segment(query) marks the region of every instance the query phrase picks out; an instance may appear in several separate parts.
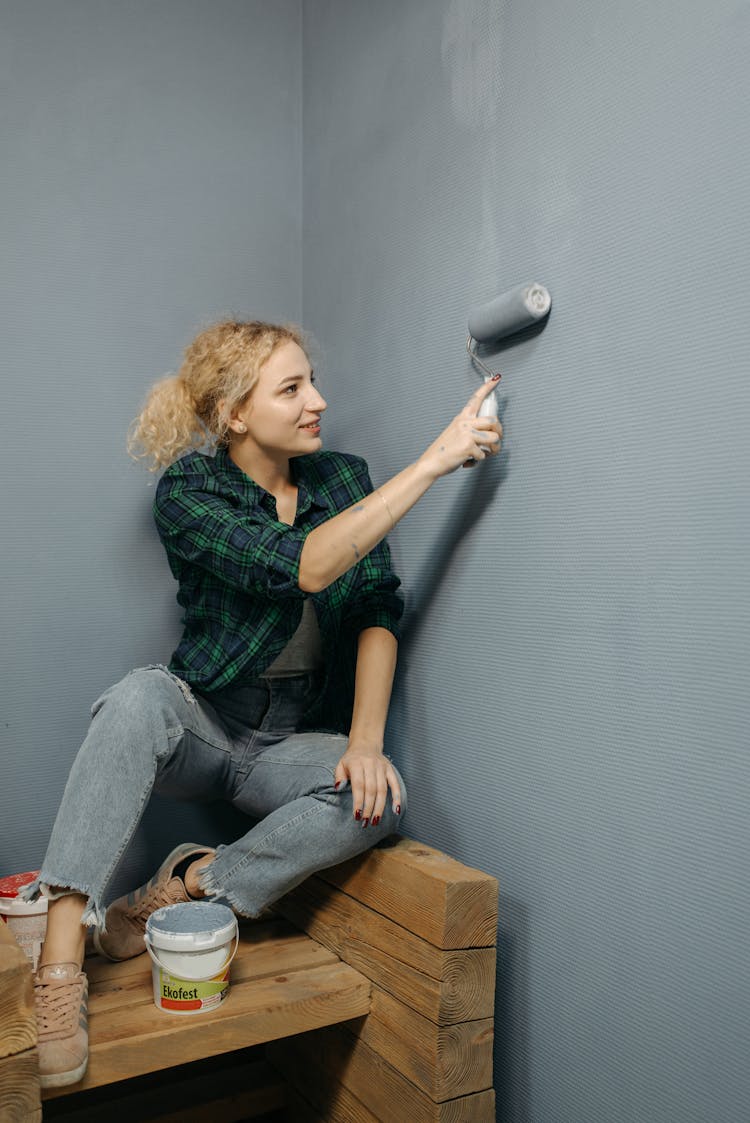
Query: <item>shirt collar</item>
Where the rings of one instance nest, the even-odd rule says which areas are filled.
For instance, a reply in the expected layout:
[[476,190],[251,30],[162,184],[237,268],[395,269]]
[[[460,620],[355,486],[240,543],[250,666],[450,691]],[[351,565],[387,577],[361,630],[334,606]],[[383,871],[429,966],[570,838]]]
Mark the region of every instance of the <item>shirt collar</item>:
[[[312,470],[310,454],[291,458],[290,463],[292,478],[298,489],[297,516],[303,514],[312,506],[325,509],[333,508],[332,498],[320,484],[316,473]],[[268,492],[236,465],[229,455],[227,448],[222,446],[215,452],[215,462],[220,469],[235,480],[239,479],[254,498],[255,502],[263,506],[267,504],[267,498],[275,502]]]

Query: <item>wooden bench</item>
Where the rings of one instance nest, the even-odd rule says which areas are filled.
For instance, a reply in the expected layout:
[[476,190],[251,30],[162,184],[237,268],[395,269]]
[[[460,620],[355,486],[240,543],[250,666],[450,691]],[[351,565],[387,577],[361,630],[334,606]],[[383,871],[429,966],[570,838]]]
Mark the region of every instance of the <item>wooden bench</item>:
[[[483,1123],[495,1120],[492,1061],[497,915],[497,881],[428,847],[401,837],[310,879],[279,902],[273,919],[242,923],[240,947],[232,968],[230,995],[217,1011],[183,1018],[162,1013],[152,1003],[150,960],[145,955],[118,965],[90,958],[86,967],[90,982],[90,1056],[87,1074],[77,1086],[42,1093],[46,1103],[74,1094],[85,1110],[87,1090],[136,1086],[138,1077],[191,1063],[181,1074],[189,1076],[200,1060],[258,1047],[242,1059],[242,1104],[236,1095],[222,1108],[216,1096],[189,1119],[240,1120],[282,1106],[287,1114],[274,1116],[298,1121]],[[24,1046],[26,1114],[3,1113],[4,1086],[0,1069],[0,1116],[10,1122],[39,1119],[38,1103],[27,1097],[33,1081],[33,1034],[29,1038],[28,991],[22,988],[26,1032],[14,1038]],[[248,1085],[250,1069],[266,1091],[256,1095]],[[139,1118],[189,1118],[184,1112]]]

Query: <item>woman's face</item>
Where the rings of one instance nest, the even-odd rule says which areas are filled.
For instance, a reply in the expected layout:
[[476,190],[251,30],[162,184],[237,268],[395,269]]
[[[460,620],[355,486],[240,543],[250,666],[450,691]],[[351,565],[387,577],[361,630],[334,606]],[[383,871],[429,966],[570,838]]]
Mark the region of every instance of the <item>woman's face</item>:
[[[320,421],[327,404],[315,387],[313,374],[305,352],[292,340],[278,346],[261,368],[258,380],[249,398],[234,415],[232,429],[267,455],[294,456],[316,451],[322,447],[320,435]],[[242,433],[241,425],[247,426],[247,433]]]

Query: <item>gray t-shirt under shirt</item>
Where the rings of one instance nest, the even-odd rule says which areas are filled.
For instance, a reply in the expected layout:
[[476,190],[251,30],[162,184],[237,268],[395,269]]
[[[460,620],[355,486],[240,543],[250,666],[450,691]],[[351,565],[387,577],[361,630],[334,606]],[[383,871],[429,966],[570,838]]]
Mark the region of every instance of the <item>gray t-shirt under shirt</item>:
[[316,615],[312,600],[308,598],[304,600],[302,616],[299,625],[289,641],[269,667],[262,674],[261,678],[276,678],[311,672],[319,668],[323,662],[321,638]]

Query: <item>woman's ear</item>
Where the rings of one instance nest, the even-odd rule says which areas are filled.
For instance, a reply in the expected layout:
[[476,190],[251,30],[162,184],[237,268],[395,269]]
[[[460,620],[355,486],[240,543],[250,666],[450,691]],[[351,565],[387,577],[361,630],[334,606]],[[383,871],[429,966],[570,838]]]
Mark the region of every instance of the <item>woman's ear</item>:
[[221,421],[226,424],[227,428],[233,432],[243,434],[247,432],[247,424],[238,416],[237,409],[227,415],[225,398],[218,401],[218,414]]

